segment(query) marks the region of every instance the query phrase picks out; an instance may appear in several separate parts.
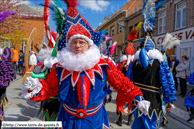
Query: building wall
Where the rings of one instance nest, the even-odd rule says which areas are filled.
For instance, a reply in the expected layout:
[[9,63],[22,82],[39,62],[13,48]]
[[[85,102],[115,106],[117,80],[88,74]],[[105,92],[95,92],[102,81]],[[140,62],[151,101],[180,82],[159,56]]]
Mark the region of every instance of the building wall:
[[[26,35],[28,38],[33,28],[36,28],[37,30],[37,34],[34,40],[33,41],[33,45],[32,50],[36,52],[38,51],[36,50],[35,46],[38,48],[40,48],[40,44],[42,44],[43,39],[45,31],[44,23],[42,18],[38,18],[34,19],[24,19],[25,22],[29,23],[29,25],[25,27],[29,28],[28,29],[28,33],[27,31]],[[21,50],[21,46],[20,44],[20,48]]]
[[[155,26],[154,35],[153,37],[156,43],[156,45],[158,48],[162,48],[162,43],[165,37],[166,33],[167,32],[174,36],[176,36],[180,41],[181,39],[180,45],[177,46],[169,50],[168,51],[168,56],[175,54],[177,57],[177,59],[181,60],[181,57],[184,51],[186,50],[188,54],[186,55],[189,57],[190,65],[190,71],[193,72],[194,72],[194,0],[173,0],[171,3],[171,0],[166,0],[167,4],[164,8],[160,8],[157,12],[156,15],[156,19],[154,24]],[[176,21],[176,5],[185,1],[186,1],[186,27],[180,29],[176,29],[175,27]],[[166,32],[162,33],[163,34],[158,34],[158,14],[166,9]]]

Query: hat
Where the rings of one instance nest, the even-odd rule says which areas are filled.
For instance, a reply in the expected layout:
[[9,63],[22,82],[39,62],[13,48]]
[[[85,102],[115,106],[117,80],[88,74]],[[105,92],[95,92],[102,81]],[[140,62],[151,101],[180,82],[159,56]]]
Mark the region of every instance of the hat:
[[58,49],[59,51],[63,49],[62,48],[70,46],[71,41],[76,38],[81,38],[85,39],[88,43],[89,45],[98,44],[100,40],[100,35],[99,33],[94,31],[88,23],[80,14],[75,6],[78,5],[77,2],[77,0],[66,0],[67,6],[68,7],[67,12],[67,19],[66,24],[64,30],[62,34],[62,38],[60,42],[58,44]]
[[36,53],[34,51],[30,51],[30,53]]
[[154,25],[153,24],[155,20],[155,15],[156,11],[161,5],[165,5],[167,3],[163,1],[159,1],[157,5],[155,7],[155,2],[154,2],[151,0],[147,0],[142,2],[144,3],[142,10],[142,14],[144,19],[143,23],[144,33],[145,31],[145,36],[142,40],[140,44],[141,49],[142,48],[145,48],[146,51],[153,50],[155,48],[155,44],[152,38],[151,39],[151,34],[150,34],[153,29]]

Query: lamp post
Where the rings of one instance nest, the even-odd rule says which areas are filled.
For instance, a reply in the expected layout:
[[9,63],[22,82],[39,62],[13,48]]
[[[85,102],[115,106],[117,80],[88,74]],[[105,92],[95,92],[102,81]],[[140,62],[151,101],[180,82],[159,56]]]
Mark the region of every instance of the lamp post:
[[[120,29],[120,27],[124,29],[123,32],[124,30],[124,45],[126,45],[125,42],[125,30],[126,26],[124,25],[125,17],[122,25],[122,20],[118,19],[117,20],[117,24],[119,27]],[[120,56],[121,56],[121,55],[120,54]]]
[[[124,30],[124,46],[125,44],[125,30],[126,26],[124,25],[122,25],[122,20],[118,19],[117,20],[117,24],[119,27],[120,29],[120,27],[124,29],[123,32]],[[123,22],[124,24],[124,21]]]

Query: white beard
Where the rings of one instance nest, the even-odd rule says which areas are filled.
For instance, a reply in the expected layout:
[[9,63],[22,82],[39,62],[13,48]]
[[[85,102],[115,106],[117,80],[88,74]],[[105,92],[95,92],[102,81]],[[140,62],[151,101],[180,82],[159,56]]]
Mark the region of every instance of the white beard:
[[51,56],[53,49],[52,48],[48,48],[46,49],[41,49],[39,52],[37,57],[40,62],[44,63],[44,61],[47,57]]
[[73,54],[75,53],[70,52],[69,48],[65,48],[58,52],[57,55],[58,62],[63,66],[63,68],[67,69],[69,71],[82,71],[90,69],[94,67],[99,61],[101,57],[100,52],[97,46],[95,45],[91,45],[93,46],[90,46],[89,50],[84,52],[84,54],[78,55]]

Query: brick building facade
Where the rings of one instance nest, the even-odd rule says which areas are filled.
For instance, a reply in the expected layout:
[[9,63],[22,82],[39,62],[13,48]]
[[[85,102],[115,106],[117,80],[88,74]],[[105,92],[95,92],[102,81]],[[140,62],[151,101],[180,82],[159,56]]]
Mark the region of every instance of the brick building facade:
[[25,24],[24,25],[25,30],[23,36],[18,38],[14,34],[13,32],[12,36],[13,34],[13,39],[12,37],[8,37],[4,36],[0,42],[2,48],[8,47],[15,46],[16,50],[18,51],[23,50],[25,53],[25,49],[28,38],[33,28],[36,28],[37,30],[37,34],[31,45],[31,50],[37,52],[37,51],[41,46],[43,39],[45,31],[43,19],[44,9],[44,7],[39,7],[29,6],[24,4],[18,9],[23,10],[24,10],[22,14],[20,15],[28,15],[28,13],[30,13],[30,17],[26,18],[21,18],[20,20],[24,21]]
[[162,43],[164,39],[167,32],[181,40],[181,44],[175,47],[170,50],[168,50],[168,56],[172,55],[176,55],[177,59],[181,60],[181,56],[185,55],[189,57],[190,65],[190,71],[194,73],[194,0],[166,0],[167,4],[161,8],[157,11],[156,15],[155,24],[154,22],[155,28],[153,38],[156,44],[156,47],[160,50],[163,48]]

